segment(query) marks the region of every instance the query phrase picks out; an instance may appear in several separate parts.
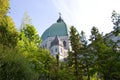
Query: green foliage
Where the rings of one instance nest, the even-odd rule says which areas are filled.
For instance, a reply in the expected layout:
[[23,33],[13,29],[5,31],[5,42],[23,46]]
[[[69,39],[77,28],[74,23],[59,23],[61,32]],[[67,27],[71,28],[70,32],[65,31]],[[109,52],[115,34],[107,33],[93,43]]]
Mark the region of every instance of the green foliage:
[[7,13],[9,9],[9,0],[0,0],[0,18],[7,14]]
[[48,78],[52,78],[53,77],[53,73],[55,73],[53,68],[54,68],[55,61],[53,57],[50,55],[49,51],[42,49],[37,49],[39,50],[35,50],[31,52],[29,52],[29,54],[27,56],[28,60],[29,58],[30,64],[33,66],[31,67],[33,71],[34,71],[36,76],[34,77],[36,77],[35,80],[38,79],[42,80],[46,80]]
[[10,47],[15,47],[17,43],[18,39],[18,33],[15,28],[14,22],[12,20],[9,16],[5,16],[2,18],[0,18],[0,39],[1,37],[0,42],[1,44],[6,45]]
[[87,46],[87,42],[86,38],[85,33],[84,31],[81,31],[80,38],[82,46],[82,47],[86,47]]
[[75,28],[75,27],[72,26],[70,29],[71,30],[70,33],[70,40],[73,52],[74,51],[77,55],[79,53],[78,50],[79,50],[81,46],[80,42],[80,38],[79,34]]
[[49,51],[41,48],[39,46],[41,42],[41,40],[34,26],[30,24],[26,24],[23,26],[22,27],[20,31],[20,39],[17,46],[18,47],[20,52],[26,56],[29,61],[30,65],[31,65],[31,69],[32,69],[34,73],[33,77],[34,75],[34,80],[42,80],[53,79],[51,80],[55,79],[56,67],[55,63],[56,63],[55,59],[51,56]]
[[26,38],[27,38],[29,42],[33,42],[37,45],[39,45],[41,41],[41,40],[34,26],[32,25],[26,24],[26,27],[23,28],[23,30],[21,30],[24,34]]
[[[20,32],[21,37],[20,35],[20,40],[24,41],[26,45],[27,44],[28,46],[28,43],[33,44],[35,45],[33,46],[39,46],[39,45],[41,42],[41,40],[34,26],[32,25],[26,24],[26,28],[25,26],[22,30],[21,28],[21,34]],[[28,42],[27,43],[27,41],[28,41]]]
[[76,78],[76,80],[82,80],[82,70],[78,68],[81,67],[81,62],[79,58],[81,58],[78,56],[82,55],[80,53],[80,49],[82,45],[81,45],[80,41],[80,37],[79,34],[76,29],[72,26],[70,29],[70,39],[72,50],[73,51],[69,53],[69,57],[68,58],[70,62],[73,62],[69,64],[72,64],[73,68],[74,66],[74,71]]
[[36,29],[30,22],[31,19],[30,18],[27,14],[28,13],[24,14],[23,20],[21,25],[20,32],[20,36],[18,44],[18,47],[22,48],[22,50],[27,50],[25,49],[30,50],[35,50],[36,48],[36,51],[39,47],[41,42],[41,38],[40,38],[39,34],[38,34]]
[[11,47],[15,47],[17,43],[18,38],[18,34],[15,28],[15,25],[13,21],[10,16],[7,16],[7,13],[9,9],[9,0],[0,0],[0,44],[1,44]]
[[[108,46],[109,43],[105,41],[107,39],[104,39],[102,35],[99,33],[97,33],[94,35],[98,34],[95,38],[94,42],[93,40],[91,44],[91,46],[90,44],[92,55],[93,53],[95,57],[93,58],[95,59],[94,63],[94,67],[91,69],[99,74],[96,75],[100,77],[99,78],[103,79],[104,80],[111,80],[116,79],[114,80],[119,80],[120,76],[119,78],[119,72],[116,70],[120,70],[117,68],[117,66],[120,66],[119,64],[116,66],[115,65],[115,64],[120,62],[118,61],[120,60],[118,56],[119,56],[118,53],[117,54],[115,50],[114,52],[113,46]],[[111,75],[115,73],[116,73],[115,75]]]
[[66,62],[61,62],[60,65],[59,69],[57,73],[58,80],[76,80],[76,77],[74,75],[74,68],[68,66]]
[[30,51],[34,50],[32,51],[40,49],[39,48],[39,46],[41,42],[41,40],[34,26],[30,25],[27,24],[26,27],[25,27],[22,29],[21,30],[20,34],[19,32],[20,36],[17,46],[18,44],[19,49],[20,47],[22,51],[23,49],[23,51],[26,50]]
[[[21,26],[20,32],[16,31],[15,25],[11,18],[11,17],[6,15],[9,9],[9,0],[0,0],[0,80],[120,80],[120,52],[115,49],[119,46],[116,46],[116,43],[112,42],[100,34],[98,29],[94,26],[91,30],[91,34],[90,39],[91,43],[88,45],[86,40],[85,33],[82,31],[80,35],[79,34],[73,25],[70,29],[70,39],[72,50],[73,51],[69,51],[69,55],[66,61],[61,62],[60,60],[59,62],[59,55],[57,55],[57,59],[56,59],[52,56],[51,55],[49,51],[40,47],[41,40],[34,26],[30,24],[31,19],[28,18],[30,17],[26,14],[23,19]],[[120,21],[120,14],[119,14],[114,11],[113,10],[112,17],[112,21],[115,26],[114,28],[114,32],[116,36],[119,35],[120,31],[120,25],[119,27]]]
[[[28,61],[24,56],[24,55],[21,54],[17,49],[13,49],[9,48],[6,46],[2,47],[2,45],[0,45],[0,80],[33,80],[32,75],[33,74]],[[5,51],[4,49],[5,47]]]
[[91,41],[92,41],[98,38],[97,35],[98,37],[99,33],[98,29],[94,26],[93,27],[91,30],[90,42]]
[[115,11],[113,11],[112,14],[111,19],[112,17],[112,21],[115,26],[114,27],[114,33],[117,37],[120,33],[120,14]]

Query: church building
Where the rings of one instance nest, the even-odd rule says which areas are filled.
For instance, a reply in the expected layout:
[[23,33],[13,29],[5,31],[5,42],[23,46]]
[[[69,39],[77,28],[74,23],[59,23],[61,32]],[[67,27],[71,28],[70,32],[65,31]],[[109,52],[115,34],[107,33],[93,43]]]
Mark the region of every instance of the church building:
[[42,35],[41,39],[42,37],[42,41],[41,46],[43,48],[49,49],[51,53],[55,58],[58,53],[59,55],[59,60],[62,60],[68,56],[68,50],[71,50],[71,47],[69,38],[70,34],[69,36],[70,26],[67,25],[61,17],[61,15],[59,15],[59,17],[57,21],[55,21],[57,22],[53,24],[47,29],[45,31]]

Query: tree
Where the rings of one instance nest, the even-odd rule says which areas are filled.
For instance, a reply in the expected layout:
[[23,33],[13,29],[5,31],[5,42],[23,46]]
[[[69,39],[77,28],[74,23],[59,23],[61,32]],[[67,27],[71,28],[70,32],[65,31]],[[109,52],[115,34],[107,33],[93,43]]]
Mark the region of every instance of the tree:
[[22,21],[20,28],[20,30],[21,30],[26,27],[26,23],[27,24],[31,25],[32,24],[32,20],[26,11],[23,16]]
[[80,51],[82,54],[81,60],[82,62],[82,68],[84,72],[83,71],[84,76],[87,76],[87,78],[85,79],[90,80],[91,72],[90,74],[90,69],[92,65],[91,62],[92,64],[93,59],[93,55],[90,53],[89,46],[87,43],[86,36],[85,37],[85,32],[83,31],[81,31],[80,38],[82,46],[80,50]]
[[27,49],[28,50],[33,50],[37,49],[35,50],[39,49],[41,41],[41,39],[34,26],[29,24],[26,24],[25,28],[24,26],[22,30],[21,28],[19,43],[18,41],[18,47],[22,48],[20,49],[23,50],[21,49],[25,50]]
[[115,11],[113,11],[112,14],[111,19],[112,17],[112,21],[114,25],[114,32],[116,36],[120,34],[120,14],[119,14]]
[[0,43],[0,80],[33,80],[33,74],[34,74],[31,68],[31,64],[30,66],[29,62],[27,58],[26,59],[24,55],[20,53],[18,49],[14,48],[15,49],[5,46],[4,45],[5,51],[1,45]]
[[31,20],[27,13],[25,13],[23,18],[20,30],[20,39],[18,40],[20,40],[18,44],[18,46],[19,44],[22,49],[22,45],[23,46],[27,48],[31,48],[31,50],[35,48],[37,49],[40,45],[41,41],[41,39],[35,27],[31,24]]
[[96,37],[100,34],[99,33],[98,29],[94,26],[93,27],[91,30],[90,42],[91,41],[93,41],[97,39],[99,37]]
[[10,7],[9,6],[9,0],[0,0],[0,18],[6,15],[7,14]]
[[81,31],[80,38],[82,46],[82,47],[86,47],[87,46],[87,42],[86,38],[85,33],[84,31]]
[[25,27],[20,31],[23,32],[26,38],[27,38],[29,42],[34,42],[35,45],[36,43],[37,47],[39,45],[41,41],[40,37],[37,32],[34,26],[32,25],[26,24],[26,27]]
[[[70,42],[71,42],[72,50],[71,54],[72,54],[72,57],[71,58],[74,58],[72,59],[73,61],[72,65],[74,65],[75,75],[76,76],[76,80],[82,80],[82,75],[79,74],[82,74],[82,73],[79,73],[79,63],[78,64],[79,56],[80,56],[80,52],[79,52],[81,47],[80,38],[79,34],[77,31],[73,26],[70,28]],[[80,75],[80,76],[79,75]]]
[[[15,27],[14,23],[10,17],[6,15],[8,9],[7,5],[8,7],[9,2],[6,4],[8,0],[0,0],[0,39],[1,37],[0,42],[0,80],[47,80],[47,79],[51,80],[55,80],[56,69],[56,63],[55,59],[51,56],[49,51],[41,48],[39,45],[40,45],[41,41],[40,37],[37,32],[34,26],[30,24],[26,23],[25,22],[19,33],[15,28]],[[3,13],[3,14],[1,13],[2,11]]]
[[[56,71],[56,67],[55,63],[56,63],[53,57],[51,56],[49,51],[45,49],[43,49],[40,47],[41,39],[37,32],[35,28],[32,24],[27,24],[26,21],[22,21],[25,22],[23,26],[22,24],[22,28],[20,28],[20,39],[18,43],[18,48],[20,49],[21,53],[22,53],[28,58],[29,62],[30,63],[32,67],[31,67],[34,72],[35,72],[34,75],[35,73],[34,78],[36,80],[45,80],[50,79],[54,80],[55,78]],[[26,18],[28,19],[30,18]],[[26,20],[28,21],[30,20]]]
[[33,80],[33,79],[32,75],[31,77],[32,71],[31,69],[28,61],[23,54],[21,54],[16,46],[18,42],[19,34],[16,29],[15,26],[15,25],[11,17],[6,15],[8,14],[7,13],[9,9],[9,0],[0,0],[0,80]]
[[12,47],[13,46],[14,48],[17,43],[18,34],[15,28],[15,25],[11,17],[6,15],[8,14],[7,13],[9,9],[9,0],[0,0],[0,43],[4,45],[6,45],[10,47]]
[[100,72],[98,71],[99,69],[98,70],[99,65],[98,63],[97,65],[97,61],[101,59],[97,59],[99,58],[99,55],[101,52],[102,51],[98,45],[101,41],[103,42],[102,36],[99,32],[99,31],[96,27],[92,26],[94,27],[91,29],[91,35],[89,40],[91,41],[91,44],[89,45],[90,53],[93,54],[93,63],[92,61],[93,64],[91,72],[94,74],[98,73],[97,74]]
[[0,42],[1,44],[6,45],[10,47],[15,47],[18,41],[19,34],[18,33],[15,27],[14,23],[10,17],[9,16],[5,16],[1,19],[0,20],[0,39],[1,37]]
[[[96,35],[95,38],[90,45],[91,49],[91,51],[94,55],[94,62],[93,71],[94,71],[96,72],[98,77],[104,80],[112,80],[114,79],[119,80],[119,76],[118,73],[120,73],[116,71],[116,69],[118,65],[119,67],[120,66],[118,62],[119,62],[119,58],[117,56],[119,55],[113,50],[113,46],[109,46],[109,45],[108,41],[106,44],[106,39],[104,39],[104,38],[99,32],[98,30],[98,33],[97,33],[93,35]],[[94,33],[96,32],[96,28],[94,31]],[[114,64],[118,63],[117,64],[117,66]],[[92,28],[92,30],[91,33],[93,30]]]

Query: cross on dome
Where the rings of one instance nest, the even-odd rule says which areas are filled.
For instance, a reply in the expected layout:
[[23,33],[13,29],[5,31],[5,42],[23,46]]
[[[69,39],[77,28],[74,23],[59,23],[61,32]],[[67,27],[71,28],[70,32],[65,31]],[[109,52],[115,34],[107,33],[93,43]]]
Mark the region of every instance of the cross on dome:
[[59,11],[59,17],[61,17],[61,13]]
[[63,22],[64,22],[62,18],[61,17],[61,13],[59,11],[59,17],[57,21],[58,23]]

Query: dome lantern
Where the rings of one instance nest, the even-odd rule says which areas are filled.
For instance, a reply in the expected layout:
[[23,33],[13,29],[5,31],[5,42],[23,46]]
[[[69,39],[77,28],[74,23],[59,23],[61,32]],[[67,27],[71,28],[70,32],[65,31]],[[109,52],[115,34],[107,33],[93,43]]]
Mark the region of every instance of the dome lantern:
[[64,22],[62,18],[61,17],[61,13],[59,13],[59,19],[58,17],[57,23]]

